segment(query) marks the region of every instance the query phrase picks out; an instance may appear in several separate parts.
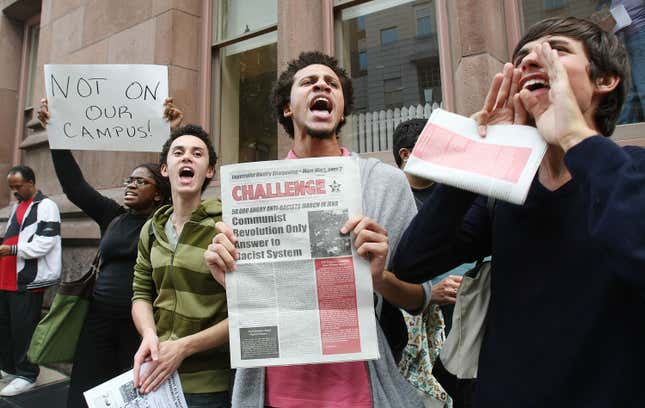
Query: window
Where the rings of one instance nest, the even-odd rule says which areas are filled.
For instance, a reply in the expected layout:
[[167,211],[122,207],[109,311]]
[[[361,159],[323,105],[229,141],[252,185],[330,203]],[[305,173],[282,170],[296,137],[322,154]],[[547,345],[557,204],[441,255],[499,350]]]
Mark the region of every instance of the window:
[[40,30],[39,24],[35,24],[27,27],[28,45],[27,67],[27,71],[24,109],[32,108],[34,104],[33,86],[38,67],[37,62],[38,47]]
[[401,106],[403,101],[402,94],[402,85],[401,78],[395,78],[391,79],[384,80],[384,84],[383,88],[384,92],[384,102],[385,108],[390,109],[394,109]]
[[365,30],[365,20],[364,16],[360,16],[356,19],[358,31],[359,30]]
[[398,28],[394,27],[390,28],[384,29],[381,30],[381,45],[388,45],[394,43],[398,41],[399,34],[398,33]]
[[343,142],[355,151],[362,153],[391,150],[392,129],[402,121],[414,117],[429,117],[433,104],[442,105],[442,96],[437,38],[435,34],[434,3],[429,1],[383,0],[374,0],[353,6],[342,8],[338,14],[340,18],[337,22],[336,53],[352,79],[354,91],[354,111],[343,130]]
[[430,5],[426,5],[415,8],[416,27],[416,37],[425,37],[429,36],[434,33],[433,22],[434,22],[432,13]]
[[38,77],[38,52],[40,29],[40,16],[36,15],[27,19],[24,26],[23,43],[21,61],[21,73],[18,97],[18,114],[16,122],[16,140],[28,140],[40,125],[34,119],[40,95],[35,95],[35,87]]
[[[632,23],[621,28],[616,31],[619,38],[623,41],[629,56],[631,65],[631,87],[624,106],[618,120],[618,124],[631,124],[645,121],[645,60],[643,51],[645,47],[645,36],[642,28]],[[580,0],[545,0],[541,2],[530,0],[522,0],[523,24],[524,31],[533,24],[547,17],[571,15],[582,18],[591,18],[601,22],[610,20],[612,14],[611,5],[617,6],[620,2],[605,0],[598,1]],[[627,14],[635,19],[643,12],[643,5],[637,5],[638,2],[626,2],[625,9]]]
[[442,97],[440,72],[438,64],[430,58],[428,59],[420,59],[416,62],[420,96],[421,102],[433,105],[434,103],[441,104]]
[[213,31],[215,41],[219,42],[233,38],[259,30],[277,24],[277,0],[221,0],[215,4],[219,4],[219,9],[214,11],[216,14],[213,19],[214,28]]
[[277,158],[277,127],[269,102],[271,90],[277,76],[277,2],[273,0],[229,0],[220,2],[219,16],[214,16],[214,22],[219,18],[222,23],[215,34],[215,43],[213,47],[213,79],[215,93],[213,107],[214,125],[213,134],[220,136],[219,148],[222,164],[253,161],[272,160]]
[[226,162],[242,162],[277,159],[277,127],[269,105],[270,93],[277,76],[277,49],[275,32],[260,37],[227,46],[221,49],[220,54],[221,67],[220,127],[222,159]]
[[423,16],[425,17],[418,17],[416,22],[417,26],[417,31],[416,33],[417,37],[421,37],[428,36],[432,34],[432,22],[431,17],[427,16]]
[[565,6],[566,4],[566,0],[543,0],[544,8],[546,10],[551,10],[561,8]]
[[363,71],[367,71],[368,61],[367,56],[367,52],[365,51],[360,51],[358,55],[359,57],[359,70]]

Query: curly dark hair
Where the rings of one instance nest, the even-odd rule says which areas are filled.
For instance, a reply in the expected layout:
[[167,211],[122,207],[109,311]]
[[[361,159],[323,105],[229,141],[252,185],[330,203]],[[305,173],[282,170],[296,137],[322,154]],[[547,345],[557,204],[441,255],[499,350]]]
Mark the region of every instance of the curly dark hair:
[[[325,54],[318,52],[302,52],[298,58],[289,62],[286,70],[281,73],[273,88],[271,96],[271,100],[274,107],[274,115],[279,122],[292,139],[294,136],[294,130],[292,118],[286,118],[283,114],[285,106],[290,103],[290,96],[294,75],[300,70],[310,65],[318,64],[326,66],[333,70],[338,77],[341,83],[344,99],[344,118],[348,117],[351,113],[353,109],[353,89],[352,82],[345,70],[338,65],[338,61],[334,58]],[[342,119],[335,131],[337,134],[345,123],[345,119]]]
[[548,35],[560,35],[581,41],[590,63],[590,78],[593,82],[606,75],[615,75],[620,78],[620,82],[614,90],[603,97],[594,115],[595,125],[604,136],[610,136],[615,129],[616,123],[629,88],[630,70],[627,54],[623,45],[613,33],[604,30],[592,21],[573,17],[556,17],[543,20],[532,25],[518,43],[513,53],[513,61],[515,61],[517,54],[525,44]]
[[[179,137],[188,135],[197,137],[205,143],[208,154],[209,166],[215,167],[217,160],[217,156],[211,141],[209,135],[201,126],[192,124],[186,124],[186,125],[175,128],[171,133],[170,137],[166,141],[163,146],[160,155],[160,165],[167,165],[167,158],[171,144]],[[202,186],[201,191],[205,191],[212,178],[206,178]]]
[[403,148],[412,149],[415,145],[420,134],[427,123],[427,119],[420,119],[416,118],[414,119],[410,119],[399,124],[394,131],[393,136],[393,153],[397,166],[400,168],[402,164],[402,160],[399,154],[399,150]]
[[170,184],[168,178],[162,175],[160,165],[156,163],[142,163],[135,167],[133,171],[138,168],[144,168],[149,171],[155,181],[155,185],[158,193],[160,197],[160,201],[157,203],[157,207],[167,204],[171,202],[171,197]]

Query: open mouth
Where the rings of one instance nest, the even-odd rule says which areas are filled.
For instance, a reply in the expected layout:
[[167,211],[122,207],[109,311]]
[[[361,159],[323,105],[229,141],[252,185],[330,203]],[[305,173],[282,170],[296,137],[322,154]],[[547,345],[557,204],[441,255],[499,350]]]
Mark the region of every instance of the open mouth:
[[330,114],[333,108],[333,106],[330,100],[324,97],[316,97],[312,102],[309,108],[312,112],[317,113]]
[[137,195],[134,191],[130,190],[126,190],[124,194],[124,196],[125,198],[130,197],[136,197]]
[[522,88],[528,90],[532,92],[541,89],[550,89],[549,83],[546,80],[542,79],[530,79],[523,84]]
[[182,167],[179,172],[179,177],[182,182],[191,182],[194,176],[194,171],[192,168],[188,167]]

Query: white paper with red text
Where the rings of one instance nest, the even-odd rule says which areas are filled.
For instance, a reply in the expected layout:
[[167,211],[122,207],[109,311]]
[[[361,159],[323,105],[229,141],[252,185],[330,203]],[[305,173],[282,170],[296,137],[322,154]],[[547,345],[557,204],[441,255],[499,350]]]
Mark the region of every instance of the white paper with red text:
[[433,112],[421,134],[404,169],[407,173],[516,204],[523,204],[535,174],[546,151],[546,143],[534,127],[517,125],[488,125],[485,138],[479,137],[475,120],[439,109]]
[[362,213],[360,174],[357,158],[327,157],[237,164],[221,167],[221,185],[224,221],[234,230],[240,255],[235,271],[226,276],[230,345],[231,367],[246,367],[322,363],[374,359],[379,357],[376,330],[371,276],[368,262],[357,255],[350,236],[340,234],[340,228],[351,217]]

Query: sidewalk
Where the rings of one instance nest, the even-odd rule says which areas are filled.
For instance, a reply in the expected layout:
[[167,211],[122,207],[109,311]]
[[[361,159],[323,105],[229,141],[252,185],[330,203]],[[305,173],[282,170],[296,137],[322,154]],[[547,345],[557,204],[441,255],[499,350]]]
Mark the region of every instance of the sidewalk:
[[[65,408],[66,404],[69,381],[68,377],[55,370],[41,366],[41,371],[34,388],[28,392],[14,397],[0,397],[0,408]],[[0,378],[0,387],[4,387],[10,381],[6,378]]]

